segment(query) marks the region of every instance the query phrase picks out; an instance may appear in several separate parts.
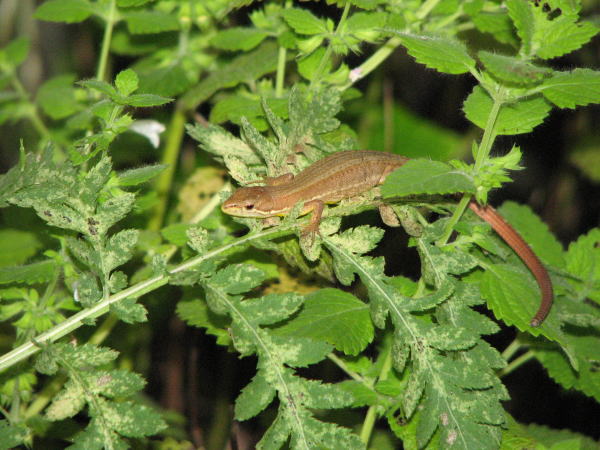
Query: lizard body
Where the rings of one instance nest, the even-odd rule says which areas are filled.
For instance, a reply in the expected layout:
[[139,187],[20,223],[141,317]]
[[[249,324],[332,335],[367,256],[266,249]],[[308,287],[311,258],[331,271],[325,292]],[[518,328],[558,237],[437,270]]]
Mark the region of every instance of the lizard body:
[[[288,174],[276,178],[266,179],[267,186],[251,186],[238,189],[222,205],[223,212],[235,216],[264,218],[288,214],[296,204],[303,202],[301,214],[313,213],[305,232],[317,232],[325,203],[336,203],[344,199],[354,197],[382,184],[390,173],[407,162],[408,158],[399,155],[376,151],[358,150],[336,152],[316,162],[296,175]],[[493,228],[521,258],[534,275],[542,293],[542,297],[540,307],[530,322],[531,326],[539,326],[547,315],[552,305],[553,295],[552,283],[546,270],[538,258],[521,236],[502,217],[496,210],[489,206],[478,205],[474,200],[468,205],[477,215],[490,224]]]

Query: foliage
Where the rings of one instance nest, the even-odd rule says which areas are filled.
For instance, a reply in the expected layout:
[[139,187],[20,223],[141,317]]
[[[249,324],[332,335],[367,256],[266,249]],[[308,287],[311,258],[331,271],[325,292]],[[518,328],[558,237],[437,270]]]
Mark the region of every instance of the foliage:
[[[100,23],[104,32],[95,77],[81,80],[63,73],[46,81],[33,97],[23,87],[19,70],[31,49],[28,39],[18,37],[0,50],[0,123],[29,122],[40,138],[20,147],[18,162],[0,178],[0,207],[36,213],[29,228],[0,230],[0,316],[12,329],[0,361],[2,414],[0,448],[68,440],[73,448],[124,448],[148,444],[147,437],[158,435],[168,445],[166,414],[143,400],[144,378],[117,361],[118,352],[99,345],[121,322],[140,326],[149,319],[148,309],[136,300],[143,295],[157,303],[181,297],[175,312],[185,323],[217,337],[216,343],[256,362],[255,374],[235,399],[235,420],[263,417],[257,448],[366,448],[384,440],[391,449],[400,439],[406,448],[511,448],[590,445],[585,436],[520,425],[504,410],[510,395],[500,379],[526,359],[513,357],[517,347],[542,364],[554,381],[600,402],[600,378],[595,354],[600,328],[600,232],[597,227],[572,242],[566,251],[531,209],[508,201],[500,209],[550,270],[556,294],[553,310],[539,329],[528,325],[539,304],[534,278],[508,246],[465,209],[472,198],[487,204],[489,191],[511,181],[510,172],[521,169],[521,149],[516,145],[504,151],[497,136],[529,133],[545,121],[553,109],[571,109],[600,102],[600,72],[589,68],[553,69],[555,59],[585,46],[598,32],[598,26],[581,18],[581,1],[430,1],[330,0],[331,10],[304,3],[235,1],[47,0],[38,7],[34,16],[41,21]],[[459,138],[430,124],[423,134],[446,147],[447,161],[433,161],[419,154],[389,176],[381,188],[327,209],[317,236],[306,236],[299,206],[273,227],[259,219],[226,217],[216,208],[231,188],[217,183],[203,207],[190,218],[180,217],[169,201],[186,122],[188,135],[241,185],[299,170],[334,152],[358,147],[356,133],[340,113],[355,102],[368,102],[354,84],[374,71],[400,46],[418,63],[443,74],[471,76],[476,85],[459,108],[482,136],[471,144],[473,164],[450,158]],[[418,281],[385,272],[390,257],[377,256],[385,229],[371,224],[348,225],[340,219],[378,206],[379,196],[393,207],[421,261]],[[156,146],[166,113],[171,115],[161,163],[116,171],[119,143],[135,132]],[[309,293],[271,291],[270,280],[282,276],[284,265],[326,280],[325,287],[307,286]],[[486,339],[500,330],[499,323],[522,332],[503,355]],[[108,76],[109,57],[125,56],[130,67]],[[329,363],[339,369],[334,380],[309,376]],[[186,119],[198,108],[210,110],[208,121]],[[279,267],[260,256],[281,254]],[[57,423],[68,424],[68,434],[56,435]],[[245,26],[230,26],[242,16]],[[338,9],[337,17],[320,15]],[[483,313],[486,304],[496,320]],[[363,63],[350,69],[357,56]],[[374,427],[383,418],[388,427]],[[110,312],[102,324],[95,320]]]

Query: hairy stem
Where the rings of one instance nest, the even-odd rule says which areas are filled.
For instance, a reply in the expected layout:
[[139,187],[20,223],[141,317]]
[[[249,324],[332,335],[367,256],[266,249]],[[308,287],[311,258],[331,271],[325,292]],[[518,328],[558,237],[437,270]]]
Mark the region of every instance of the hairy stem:
[[158,231],[162,226],[167,206],[172,182],[175,171],[184,134],[185,120],[185,116],[184,111],[178,107],[175,110],[168,129],[165,148],[161,161],[161,163],[168,166],[160,175],[156,182],[156,189],[159,201],[155,208],[148,225],[148,230]]
[[96,77],[99,80],[104,80],[106,74],[106,70],[111,40],[116,17],[116,0],[111,0],[109,7],[108,14],[106,18],[106,25],[104,31],[103,39],[98,67]]

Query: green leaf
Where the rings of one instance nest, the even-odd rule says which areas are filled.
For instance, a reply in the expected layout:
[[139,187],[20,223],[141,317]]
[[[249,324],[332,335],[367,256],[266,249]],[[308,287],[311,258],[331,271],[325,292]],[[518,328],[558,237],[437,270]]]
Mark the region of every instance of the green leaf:
[[252,52],[243,54],[235,58],[229,63],[214,71],[206,78],[197,85],[189,90],[181,99],[184,107],[191,110],[195,108],[219,90],[226,88],[233,87],[240,83],[250,81],[254,82],[269,73],[275,71],[277,67],[278,47],[274,42],[267,41],[263,43]]
[[22,264],[35,254],[42,246],[36,235],[30,232],[7,228],[0,230],[0,267]]
[[400,33],[400,39],[402,43],[407,49],[409,54],[414,57],[416,61],[440,72],[452,74],[459,74],[466,73],[474,69],[476,63],[474,59],[470,57],[464,44],[460,42],[444,37],[420,35],[413,35]]
[[110,427],[123,436],[136,438],[153,435],[166,428],[167,426],[159,413],[147,406],[129,401],[118,403],[108,403],[104,405],[106,413],[102,415],[108,419]]
[[148,107],[159,106],[168,103],[172,101],[172,99],[153,94],[134,94],[124,99],[122,103],[125,104],[136,107]]
[[519,43],[516,38],[514,31],[513,24],[506,11],[506,9],[492,12],[482,11],[472,17],[473,23],[478,30],[484,33],[489,33],[497,40],[502,43],[511,45],[513,48],[517,48]]
[[116,315],[121,320],[126,323],[131,324],[145,322],[147,321],[147,311],[144,306],[136,302],[136,300],[132,298],[126,298],[126,299],[116,302],[111,303],[110,307],[110,311]]
[[235,418],[238,420],[247,420],[257,415],[271,403],[276,393],[275,389],[264,377],[260,370],[253,378],[251,382],[243,388],[240,394],[236,399],[235,404]]
[[254,28],[237,27],[233,27],[220,31],[212,38],[210,42],[213,46],[221,49],[233,51],[240,50],[247,51],[253,49],[258,45],[270,34],[266,31]]
[[83,80],[78,82],[80,85],[89,89],[95,90],[102,93],[111,98],[118,97],[117,92],[115,88],[111,85],[103,81],[91,79],[89,80]]
[[486,69],[499,79],[507,82],[519,84],[534,84],[542,82],[548,75],[552,73],[551,69],[537,66],[512,56],[507,56],[484,51],[479,51],[478,56],[484,65]]
[[312,35],[324,33],[327,33],[327,27],[325,22],[315,16],[309,11],[305,9],[293,8],[289,8],[282,11],[282,16],[287,23],[299,34]]
[[532,211],[528,206],[518,204],[514,202],[506,202],[498,209],[501,214],[519,233],[530,246],[541,260],[554,267],[561,269],[565,267],[565,261],[563,255],[563,248],[561,244],[557,239],[550,231],[548,226],[536,215]]
[[[540,96],[536,96],[518,100],[517,102],[502,105],[496,123],[496,131],[501,135],[509,135],[526,133],[532,131],[537,125],[541,124],[548,115],[552,107]],[[465,101],[463,105],[463,109],[467,118],[481,129],[485,129],[488,118],[492,110],[493,104],[493,100],[480,86],[476,86],[473,91]]]
[[58,394],[53,397],[52,402],[46,410],[45,414],[48,419],[52,421],[62,420],[73,416],[82,410],[86,402],[86,396],[83,387],[79,384],[69,380]]
[[130,12],[123,16],[130,32],[135,35],[138,34],[152,34],[170,31],[175,31],[179,30],[180,26],[176,15],[166,13],[158,11],[140,11],[136,12]]
[[138,374],[122,369],[112,369],[114,370],[95,371],[93,375],[94,379],[93,385],[93,391],[110,398],[130,396],[143,389],[146,383],[144,379]]
[[29,431],[25,424],[11,424],[6,420],[0,420],[0,448],[7,449],[16,448],[23,444],[29,433]]
[[516,29],[518,35],[521,40],[521,52],[528,56],[531,51],[533,37],[535,29],[534,18],[532,11],[529,7],[528,2],[523,0],[507,0],[506,5],[508,10],[508,14],[512,20]]
[[553,76],[545,81],[539,89],[546,98],[560,108],[569,108],[573,109],[578,106],[584,106],[591,103],[600,103],[600,71],[579,68],[569,72],[554,72]]
[[441,162],[422,159],[410,160],[387,177],[381,191],[384,198],[403,196],[418,194],[446,194],[460,192],[475,192],[475,187],[472,178],[469,174],[457,170],[451,166]]
[[155,164],[125,171],[118,173],[119,186],[136,186],[150,180],[165,170],[169,166],[162,164]]
[[30,40],[24,37],[20,37],[13,40],[0,50],[0,65],[3,69],[8,67],[15,68],[25,61],[29,52],[30,46]]
[[247,164],[259,164],[261,161],[257,154],[245,142],[229,133],[219,126],[210,123],[207,127],[196,125],[187,127],[188,134],[200,143],[202,149],[221,157],[230,156],[240,160]]
[[188,245],[198,253],[203,254],[208,247],[209,243],[208,231],[202,227],[195,225],[193,225],[186,229],[186,233],[188,240]]
[[75,75],[62,75],[53,78],[45,82],[40,88],[37,93],[37,100],[44,112],[54,119],[61,119],[69,116],[78,111],[80,107],[75,97],[75,91],[73,87],[75,80]]
[[228,332],[231,322],[228,317],[212,313],[205,302],[200,300],[180,301],[177,306],[177,313],[181,319],[185,321],[188,325],[206,329],[206,332],[217,337],[217,344],[227,346],[231,345],[231,337]]
[[123,96],[128,96],[132,93],[138,88],[139,80],[136,72],[131,69],[127,69],[118,73],[115,79],[115,85],[119,93]]
[[249,264],[232,264],[218,271],[211,279],[211,284],[229,294],[237,294],[244,293],[260,285],[265,280],[266,276],[263,271]]
[[111,236],[105,247],[106,252],[103,258],[104,266],[104,270],[110,271],[128,261],[131,257],[139,235],[139,231],[134,229],[130,229],[126,230],[123,230]]
[[0,284],[17,283],[33,284],[45,282],[49,282],[54,275],[57,266],[55,260],[46,260],[40,262],[22,266],[0,267]]
[[576,279],[569,279],[569,283],[578,290],[578,298],[590,298],[600,305],[600,229],[594,228],[588,233],[579,237],[577,241],[570,243],[566,257],[566,267],[568,271],[576,277]]
[[275,330],[275,334],[283,336],[305,337],[330,343],[338,350],[350,355],[356,355],[363,350],[372,340],[374,336],[374,330],[369,315],[369,306],[350,294],[333,288],[325,288],[308,295],[302,309],[294,318]]
[[59,22],[72,23],[81,22],[88,18],[94,11],[93,5],[88,0],[48,0],[40,5],[36,10],[34,15],[37,19],[55,22]]
[[574,21],[564,15],[556,19],[548,22],[547,26],[540,27],[536,32],[536,40],[539,46],[536,52],[537,56],[543,59],[549,59],[558,57],[578,49],[583,45],[590,41],[598,32],[599,28],[590,22],[575,23]]

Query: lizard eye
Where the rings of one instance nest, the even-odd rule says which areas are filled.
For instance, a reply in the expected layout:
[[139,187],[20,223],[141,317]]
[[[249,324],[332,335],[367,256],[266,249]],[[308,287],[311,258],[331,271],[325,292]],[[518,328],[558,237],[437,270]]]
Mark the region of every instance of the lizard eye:
[[254,209],[254,205],[252,204],[247,204],[246,206],[245,204],[245,208],[246,210],[250,210]]

